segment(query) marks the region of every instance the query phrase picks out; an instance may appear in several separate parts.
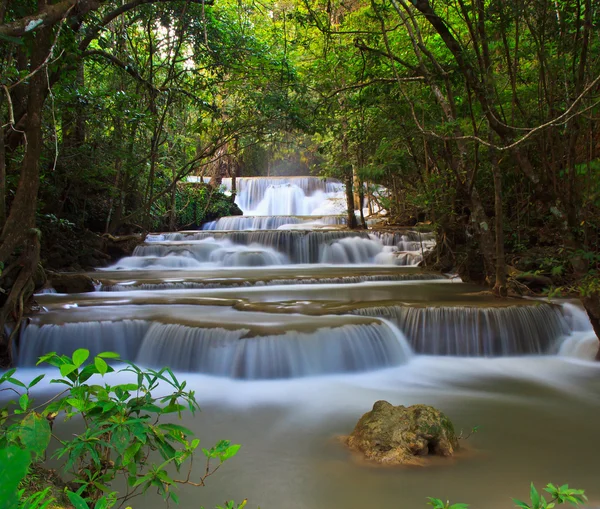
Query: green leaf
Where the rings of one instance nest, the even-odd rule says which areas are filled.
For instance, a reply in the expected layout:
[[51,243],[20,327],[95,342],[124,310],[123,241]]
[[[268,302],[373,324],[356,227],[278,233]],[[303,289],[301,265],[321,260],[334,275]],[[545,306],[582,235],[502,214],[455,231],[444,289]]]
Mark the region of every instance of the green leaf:
[[60,372],[63,377],[65,377],[76,370],[77,370],[77,366],[76,366],[72,364],[64,364],[60,366]]
[[10,377],[9,377],[5,380],[12,384],[23,388],[26,388],[26,385],[22,382],[17,379]]
[[73,505],[75,509],[90,509],[86,501],[78,494],[68,490],[67,495],[70,501]]
[[113,352],[102,352],[97,355],[97,357],[115,359],[120,359],[120,354]]
[[26,393],[25,393],[21,395],[19,399],[19,404],[22,410],[27,410],[27,409],[29,405],[29,395]]
[[530,488],[530,497],[532,504],[532,509],[538,509],[540,506],[540,496],[538,492],[533,483],[531,483]]
[[38,457],[42,456],[49,444],[51,437],[51,432],[49,423],[47,419],[38,413],[32,412],[27,415],[19,425],[19,437],[24,446],[29,450],[35,453]]
[[78,349],[73,353],[72,358],[73,364],[77,367],[79,367],[86,361],[90,354],[89,350],[81,348],[82,349]]
[[524,509],[530,509],[530,506],[526,503],[520,500],[514,498],[512,499],[516,506],[521,508]]
[[37,376],[32,382],[29,383],[28,388],[30,389],[39,383],[45,376],[44,374]]
[[108,366],[106,362],[101,358],[99,357],[95,357],[94,362],[95,365],[98,371],[101,375],[105,375],[108,371]]
[[132,462],[140,448],[141,448],[142,444],[141,442],[134,442],[131,446],[127,448],[124,454],[123,460],[123,464],[126,465]]
[[[4,448],[0,448],[0,465],[3,465],[0,469],[0,499],[3,508],[10,509],[17,509],[19,505],[17,492],[19,484],[26,475],[31,459],[30,453],[16,446],[11,446]],[[4,468],[5,465],[10,465],[10,468]]]
[[[220,455],[220,459],[222,462],[236,455],[239,450],[241,446],[242,445],[236,444],[235,444],[228,447],[225,452]],[[454,509],[458,509],[460,508],[456,508]]]

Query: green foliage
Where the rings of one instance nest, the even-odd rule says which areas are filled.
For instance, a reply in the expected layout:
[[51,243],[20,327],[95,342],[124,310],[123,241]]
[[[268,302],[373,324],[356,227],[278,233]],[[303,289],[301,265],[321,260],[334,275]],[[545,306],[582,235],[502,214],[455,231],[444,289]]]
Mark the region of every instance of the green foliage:
[[199,184],[180,184],[177,189],[176,199],[177,221],[177,227],[182,228],[194,226],[199,226],[204,222],[216,219],[223,216],[234,215],[238,210],[236,205],[232,202],[231,197],[227,196],[222,192],[218,191],[207,185]]
[[[529,503],[513,498],[513,501],[519,509],[551,509],[556,506],[568,503],[576,507],[588,501],[583,490],[569,488],[568,484],[563,485],[558,487],[550,483],[543,489],[552,496],[550,500],[546,500],[545,496],[536,489],[533,483],[531,483],[530,490],[530,499]],[[428,497],[428,505],[430,505],[435,509],[467,509],[469,505],[462,503],[458,503],[452,504],[448,501],[445,502],[439,498]]]
[[431,505],[435,509],[466,509],[469,507],[468,504],[460,503],[450,504],[449,500],[445,502],[440,499],[435,498],[431,497],[428,497],[428,505]]
[[550,483],[544,490],[551,495],[551,500],[547,501],[543,494],[539,493],[532,482],[530,489],[530,504],[516,499],[512,501],[521,509],[551,509],[557,505],[568,503],[576,507],[584,503],[587,499],[583,490],[569,488],[568,484],[557,487]]
[[[170,369],[143,369],[129,362],[119,371],[132,378],[133,382],[111,385],[102,381],[105,375],[115,371],[110,362],[120,361],[117,353],[103,352],[91,359],[87,349],[78,349],[70,356],[50,353],[41,357],[38,364],[47,364],[58,369],[60,376],[49,381],[65,388],[48,401],[41,404],[34,403],[31,391],[46,375],[40,375],[27,384],[14,377],[15,369],[9,370],[0,377],[0,390],[10,392],[16,397],[0,410],[0,464],[12,466],[0,473],[0,500],[6,501],[6,508],[46,509],[51,501],[47,490],[25,497],[23,489],[19,490],[31,462],[43,460],[52,438],[57,444],[53,457],[63,462],[63,469],[76,487],[66,493],[75,509],[108,509],[117,503],[117,494],[111,486],[117,478],[123,478],[127,487],[126,492],[118,494],[121,503],[152,488],[166,500],[178,501],[175,487],[179,484],[204,485],[204,480],[238,452],[240,446],[223,439],[213,447],[202,449],[206,459],[205,473],[198,480],[190,481],[192,458],[200,443],[187,428],[173,422],[162,422],[164,417],[174,415],[180,418],[183,411],[195,413],[199,408],[193,391],[186,390],[186,382],[179,381]],[[81,429],[73,438],[61,440],[52,432],[60,417],[64,421],[75,419]],[[163,395],[155,396],[159,390]]]

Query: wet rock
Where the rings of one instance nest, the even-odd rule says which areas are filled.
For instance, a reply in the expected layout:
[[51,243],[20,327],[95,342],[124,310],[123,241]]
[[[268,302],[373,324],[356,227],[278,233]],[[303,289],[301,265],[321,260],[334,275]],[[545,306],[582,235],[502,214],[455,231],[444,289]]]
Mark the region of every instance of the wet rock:
[[458,442],[452,423],[444,414],[431,406],[423,405],[415,405],[408,407],[392,405],[388,402],[382,400],[375,403],[372,410],[361,417],[352,433],[347,439],[347,445],[351,448],[359,451],[369,460],[384,464],[398,465],[423,464],[424,457],[431,455],[447,457],[452,456],[459,447]]
[[84,274],[52,273],[49,276],[51,286],[59,293],[83,293],[96,291],[93,280],[88,276]]
[[[595,332],[600,341],[600,293],[594,292],[582,298],[582,302]],[[600,361],[600,347],[596,356],[596,360]]]

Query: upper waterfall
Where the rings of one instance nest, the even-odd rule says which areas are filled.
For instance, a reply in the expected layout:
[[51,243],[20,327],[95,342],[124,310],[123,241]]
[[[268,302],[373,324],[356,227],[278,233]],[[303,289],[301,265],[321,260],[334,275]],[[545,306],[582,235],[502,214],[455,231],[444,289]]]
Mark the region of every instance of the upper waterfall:
[[[299,216],[332,215],[343,214],[346,209],[343,184],[336,179],[315,177],[241,177],[236,179],[236,195],[235,202],[245,215],[258,216]],[[228,193],[232,193],[232,178],[222,178],[222,185]],[[198,182],[200,177],[188,177],[189,182]],[[204,178],[205,182],[209,182],[210,178]]]

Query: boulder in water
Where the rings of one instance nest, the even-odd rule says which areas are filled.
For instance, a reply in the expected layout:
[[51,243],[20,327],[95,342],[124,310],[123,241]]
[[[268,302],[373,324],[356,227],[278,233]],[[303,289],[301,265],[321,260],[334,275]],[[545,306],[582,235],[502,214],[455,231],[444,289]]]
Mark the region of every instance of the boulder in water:
[[50,278],[51,286],[59,293],[83,293],[96,291],[93,280],[88,275],[77,273],[70,274],[66,273],[51,273]]
[[382,400],[375,403],[372,410],[362,416],[351,435],[346,440],[347,446],[360,452],[369,460],[383,464],[396,465],[422,465],[425,456],[432,455],[446,457],[452,456],[459,447],[452,423],[443,413],[430,406],[420,404],[408,407],[392,405],[388,402]]

